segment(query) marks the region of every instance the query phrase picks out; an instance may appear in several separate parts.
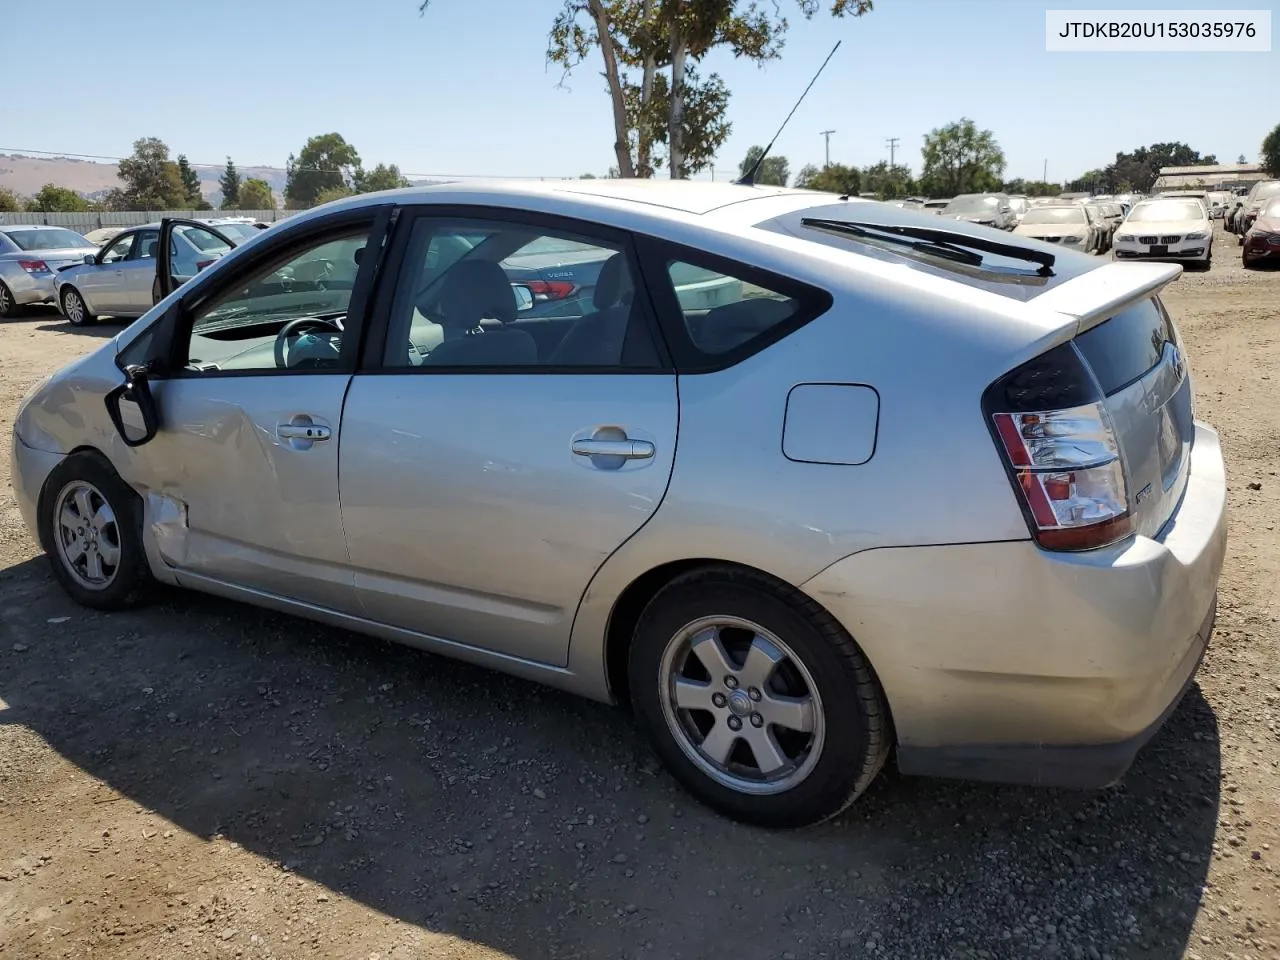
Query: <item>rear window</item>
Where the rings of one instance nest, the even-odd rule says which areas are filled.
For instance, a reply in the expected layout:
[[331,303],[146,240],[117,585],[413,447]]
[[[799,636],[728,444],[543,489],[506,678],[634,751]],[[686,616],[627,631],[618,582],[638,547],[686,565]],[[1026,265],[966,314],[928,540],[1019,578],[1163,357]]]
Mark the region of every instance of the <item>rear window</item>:
[[45,229],[15,230],[6,234],[11,241],[22,251],[32,251],[71,248],[82,248],[94,246],[83,236],[70,230],[51,228]]
[[1076,337],[1075,342],[1097,377],[1105,395],[1111,395],[1144,375],[1159,362],[1166,343],[1174,340],[1172,324],[1157,300],[1150,299],[1132,307]]
[[683,315],[686,328],[694,345],[705,354],[714,355],[725,354],[767,333],[772,329],[794,318],[800,310],[799,301],[767,287],[745,281],[735,276],[676,260],[667,262],[667,270]]
[[1023,220],[1023,225],[1086,223],[1085,210],[1081,207],[1041,207],[1029,210]]

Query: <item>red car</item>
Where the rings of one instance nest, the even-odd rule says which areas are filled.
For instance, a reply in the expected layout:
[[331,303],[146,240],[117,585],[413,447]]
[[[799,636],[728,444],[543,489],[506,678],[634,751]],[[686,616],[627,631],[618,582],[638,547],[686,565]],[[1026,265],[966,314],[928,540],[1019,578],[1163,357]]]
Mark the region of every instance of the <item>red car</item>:
[[1244,238],[1242,260],[1244,267],[1248,268],[1265,262],[1280,263],[1280,197],[1268,201],[1260,211]]

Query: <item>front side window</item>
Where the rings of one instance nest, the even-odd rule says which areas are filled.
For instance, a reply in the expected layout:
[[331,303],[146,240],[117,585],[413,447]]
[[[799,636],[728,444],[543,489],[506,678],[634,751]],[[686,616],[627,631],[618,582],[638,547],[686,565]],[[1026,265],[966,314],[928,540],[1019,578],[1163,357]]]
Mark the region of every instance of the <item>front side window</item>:
[[134,234],[127,234],[116,239],[101,256],[100,263],[105,264],[120,262],[127,258],[133,243]]
[[741,279],[731,274],[672,259],[667,264],[667,272],[682,313],[686,329],[693,344],[704,354],[724,354],[753,340],[795,317],[801,308],[797,300],[767,287]]
[[[321,240],[257,269],[242,281],[196,308],[183,360],[188,371],[200,373],[223,371],[332,369],[338,366],[346,315],[355,285],[360,260],[369,238],[367,227],[350,233]],[[190,234],[175,238],[177,246],[189,245]]]
[[394,295],[383,362],[389,368],[654,367],[658,359],[642,303],[636,297],[635,275],[627,251],[614,242],[507,220],[468,220],[421,216],[413,222]]
[[159,230],[141,230],[137,235],[138,241],[129,258],[133,260],[154,260],[157,253]]

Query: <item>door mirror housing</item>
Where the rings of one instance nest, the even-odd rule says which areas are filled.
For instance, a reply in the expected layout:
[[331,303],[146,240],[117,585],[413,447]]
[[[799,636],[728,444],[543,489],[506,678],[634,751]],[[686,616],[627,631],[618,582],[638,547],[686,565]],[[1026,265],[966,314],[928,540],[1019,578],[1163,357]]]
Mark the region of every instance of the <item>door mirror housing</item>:
[[108,414],[121,440],[129,447],[138,447],[153,439],[159,428],[159,418],[153,395],[150,390],[147,371],[145,367],[135,365],[125,368],[125,383],[110,391],[104,399]]
[[83,263],[86,265],[93,265],[97,262],[95,254],[86,254],[83,259]]
[[522,284],[512,284],[513,292],[516,300],[517,312],[524,312],[532,309],[535,301],[533,292],[529,286]]

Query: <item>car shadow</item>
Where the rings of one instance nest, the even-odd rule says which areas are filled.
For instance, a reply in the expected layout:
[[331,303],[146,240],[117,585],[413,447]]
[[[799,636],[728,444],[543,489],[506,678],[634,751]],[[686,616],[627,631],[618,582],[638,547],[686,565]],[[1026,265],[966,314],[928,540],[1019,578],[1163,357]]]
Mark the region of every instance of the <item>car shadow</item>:
[[44,323],[34,328],[43,332],[62,334],[70,334],[101,339],[108,339],[117,335],[132,321],[128,319],[117,321],[112,318],[100,318],[96,323],[78,326],[72,324],[59,316],[56,321]]
[[827,824],[796,832],[765,832],[723,820],[687,797],[657,765],[623,712],[420,652],[208,597],[169,590],[147,609],[107,615],[76,607],[57,589],[42,559],[0,571],[0,721],[24,726],[89,775],[198,836],[219,836],[405,923],[486,944],[516,957],[707,957],[718,953],[731,932],[737,956],[1127,956],[1180,957],[1187,943],[1213,849],[1219,801],[1220,749],[1216,718],[1196,686],[1119,786],[1093,793],[906,778],[887,771],[847,814]]

